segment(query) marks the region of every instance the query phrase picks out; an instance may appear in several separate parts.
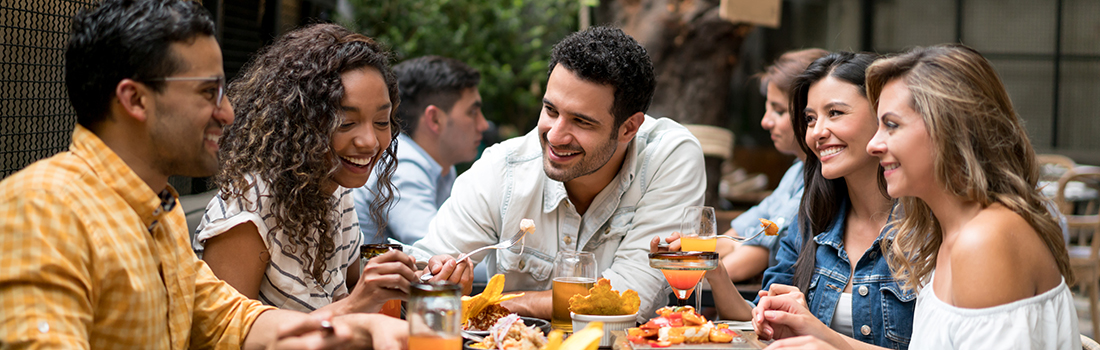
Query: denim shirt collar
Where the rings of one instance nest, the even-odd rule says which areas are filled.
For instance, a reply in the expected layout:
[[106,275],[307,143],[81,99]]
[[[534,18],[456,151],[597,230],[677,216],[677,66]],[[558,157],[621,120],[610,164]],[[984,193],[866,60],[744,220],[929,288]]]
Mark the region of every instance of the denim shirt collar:
[[[851,207],[848,197],[844,196],[840,202],[840,209],[827,231],[815,235],[814,239],[817,244],[830,246],[839,251],[844,252],[843,245],[843,231],[846,216]],[[898,202],[893,200],[889,216],[887,220],[888,224],[881,230],[879,235],[872,244],[871,247],[880,247],[880,242],[884,239],[893,239],[892,234],[887,234],[893,226],[888,223],[894,218],[895,212],[898,208]]]

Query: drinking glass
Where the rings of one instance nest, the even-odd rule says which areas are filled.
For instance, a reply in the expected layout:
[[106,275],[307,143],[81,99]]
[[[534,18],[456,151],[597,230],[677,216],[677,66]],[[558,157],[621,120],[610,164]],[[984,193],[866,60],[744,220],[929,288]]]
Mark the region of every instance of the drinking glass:
[[409,308],[407,317],[409,326],[408,349],[462,350],[461,323],[462,304],[461,299],[461,286],[454,283],[442,281],[427,283],[415,283],[411,285]]
[[[398,244],[369,244],[360,246],[360,264],[365,267],[369,260],[376,256],[381,255],[391,250],[403,251],[402,245]],[[384,303],[380,313],[396,318],[401,318],[402,306],[402,301],[398,299],[393,299]]]
[[[717,229],[715,212],[713,207],[705,206],[689,206],[684,209],[681,222],[681,251],[699,251],[714,252],[716,249],[717,235]],[[695,289],[696,293],[695,304],[696,309],[701,312],[702,289],[700,280]]]
[[569,332],[573,331],[569,308],[569,299],[575,295],[588,295],[597,278],[597,264],[593,253],[581,251],[559,251],[555,258],[554,265],[552,291],[552,315],[551,324],[553,328]]

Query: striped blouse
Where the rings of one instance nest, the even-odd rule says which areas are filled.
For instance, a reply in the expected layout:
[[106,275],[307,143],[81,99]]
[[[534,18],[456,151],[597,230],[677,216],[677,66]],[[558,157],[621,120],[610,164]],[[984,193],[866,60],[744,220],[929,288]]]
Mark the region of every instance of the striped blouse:
[[[256,226],[266,245],[271,258],[260,284],[259,298],[264,304],[286,309],[309,312],[327,305],[348,295],[346,280],[347,269],[356,261],[361,238],[359,226],[350,189],[338,187],[334,194],[337,198],[338,225],[336,232],[332,232],[335,249],[332,255],[327,257],[325,281],[314,281],[298,254],[284,251],[281,247],[290,240],[283,229],[269,229],[275,226],[275,219],[270,209],[272,200],[265,182],[252,179],[256,185],[245,194],[247,202],[242,198],[223,199],[221,193],[212,198],[197,229],[191,246],[201,257],[205,241],[245,222],[252,222]],[[314,252],[317,247],[310,247]],[[263,195],[257,196],[257,191]]]

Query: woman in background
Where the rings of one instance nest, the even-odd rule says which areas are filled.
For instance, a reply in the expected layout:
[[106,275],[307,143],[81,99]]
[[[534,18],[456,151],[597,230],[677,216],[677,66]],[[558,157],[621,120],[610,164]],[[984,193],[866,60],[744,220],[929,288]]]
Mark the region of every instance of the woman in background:
[[803,160],[807,157],[795,137],[789,115],[789,92],[797,75],[803,72],[809,64],[829,53],[821,49],[806,49],[784,53],[760,75],[762,93],[766,95],[765,112],[759,124],[768,131],[777,151],[796,156],[797,160],[789,167],[776,188],[768,197],[733,220],[726,235],[750,235],[760,230],[760,217],[769,220],[778,225],[778,236],[762,235],[740,244],[727,240],[718,240],[718,249],[722,262],[731,280],[736,282],[751,279],[777,263],[776,256],[780,237],[786,234],[788,227],[797,213],[804,187]]

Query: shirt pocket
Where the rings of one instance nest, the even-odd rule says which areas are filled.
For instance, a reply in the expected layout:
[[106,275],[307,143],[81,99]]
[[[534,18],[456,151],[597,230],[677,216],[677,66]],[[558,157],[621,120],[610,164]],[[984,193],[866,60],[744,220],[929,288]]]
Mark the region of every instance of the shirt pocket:
[[523,249],[523,255],[519,254],[520,250],[518,245],[508,249],[504,249],[496,250],[498,270],[504,272],[514,272],[527,275],[538,281],[548,281],[553,271],[553,256],[528,246]]
[[883,323],[887,340],[893,343],[894,347],[903,349],[908,347],[912,335],[913,319],[915,313],[916,295],[912,290],[904,290],[895,282],[884,283],[880,289],[882,300]]
[[595,251],[605,244],[615,242],[620,242],[625,236],[632,225],[635,214],[634,207],[629,208],[619,208],[611,217],[607,226],[598,232],[600,233],[588,242],[583,250],[590,251]]

